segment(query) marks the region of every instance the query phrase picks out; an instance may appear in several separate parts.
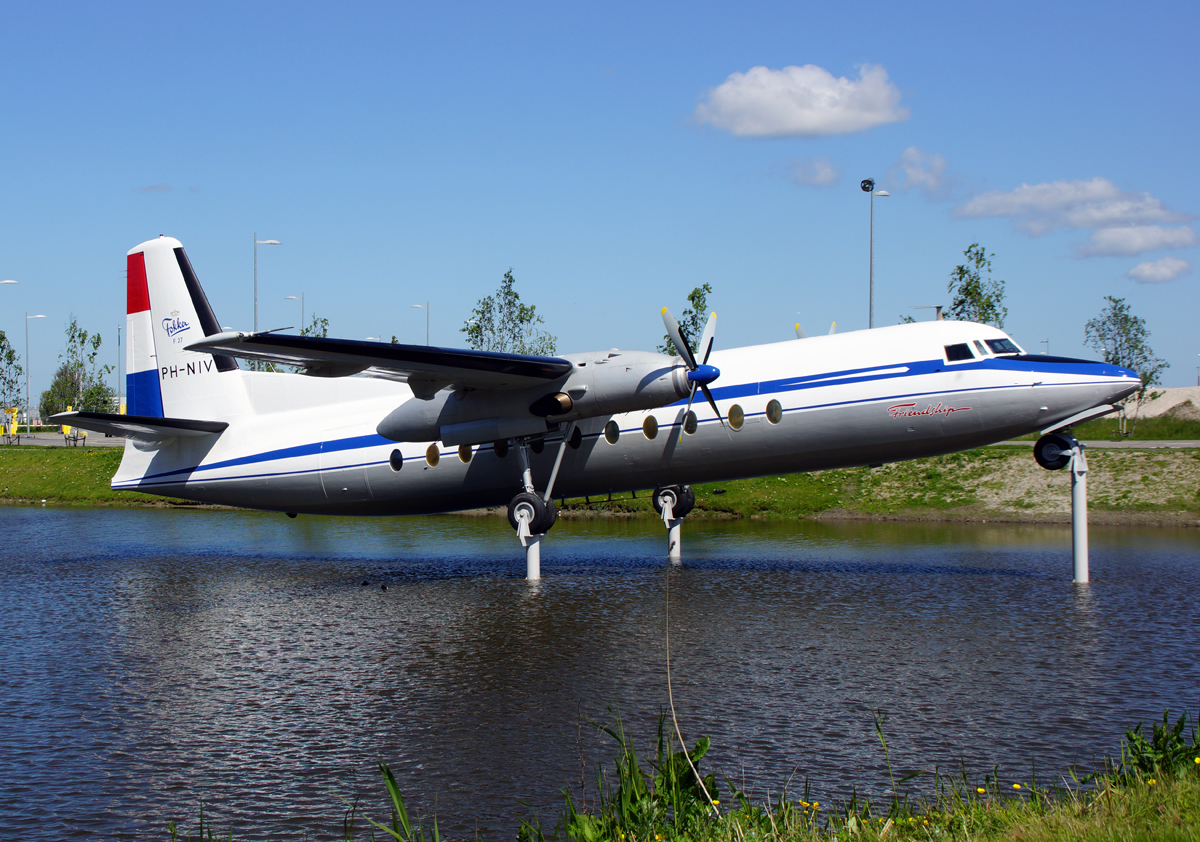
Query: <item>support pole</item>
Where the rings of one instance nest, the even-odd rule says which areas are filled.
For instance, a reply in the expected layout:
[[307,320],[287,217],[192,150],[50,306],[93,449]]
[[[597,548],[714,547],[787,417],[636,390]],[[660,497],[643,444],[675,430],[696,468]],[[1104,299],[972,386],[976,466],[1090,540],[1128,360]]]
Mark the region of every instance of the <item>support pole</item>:
[[544,536],[541,534],[532,534],[525,541],[527,572],[526,580],[531,581],[536,581],[540,579],[540,545],[541,541]]
[[1083,445],[1076,442],[1069,466],[1071,475],[1072,525],[1074,578],[1075,584],[1087,584],[1089,579],[1087,504],[1087,466]]
[[683,518],[672,518],[666,521],[668,529],[668,560],[677,563],[681,562],[681,527],[683,522]]

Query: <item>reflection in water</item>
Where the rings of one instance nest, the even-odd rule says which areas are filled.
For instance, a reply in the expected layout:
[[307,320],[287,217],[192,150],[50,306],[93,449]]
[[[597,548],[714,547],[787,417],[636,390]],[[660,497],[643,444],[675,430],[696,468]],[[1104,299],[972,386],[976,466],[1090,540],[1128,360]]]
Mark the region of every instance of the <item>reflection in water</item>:
[[455,837],[508,837],[531,803],[552,820],[563,786],[591,785],[595,765],[609,750],[581,720],[603,720],[615,705],[644,744],[666,699],[663,626],[668,574],[675,699],[686,737],[713,736],[716,767],[759,791],[809,779],[824,802],[856,785],[880,794],[887,778],[871,725],[873,709],[883,710],[897,768],[1000,767],[1024,781],[1033,758],[1044,772],[1114,750],[1124,726],[1193,706],[1200,691],[1199,533],[1092,529],[1092,585],[1072,587],[1068,527],[873,523],[696,522],[685,525],[685,565],[673,570],[665,561],[665,530],[655,521],[560,521],[544,548],[543,582],[530,587],[512,530],[500,519],[320,519],[223,512],[0,509],[7,547],[1,607],[9,633],[0,653],[0,796],[5,826],[27,838],[123,837],[161,832],[167,818],[194,820],[199,802],[244,840],[287,834],[326,838],[341,832],[338,794],[362,794],[369,810],[384,812],[373,760],[387,758],[412,801]]

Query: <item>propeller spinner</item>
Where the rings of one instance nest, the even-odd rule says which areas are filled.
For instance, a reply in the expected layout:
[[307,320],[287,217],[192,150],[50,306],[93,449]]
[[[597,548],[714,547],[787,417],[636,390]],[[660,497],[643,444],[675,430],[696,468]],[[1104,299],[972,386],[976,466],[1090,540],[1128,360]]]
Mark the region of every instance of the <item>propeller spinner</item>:
[[[664,323],[672,342],[688,369],[687,379],[692,385],[685,415],[685,420],[690,412],[697,388],[701,390],[723,428],[725,427],[724,420],[708,386],[720,376],[720,371],[715,366],[707,365],[715,339],[716,317],[715,311],[711,313],[700,338],[699,349],[702,356],[698,359],[673,316],[665,306],[661,311]],[[680,439],[682,441],[683,429],[681,424]]]

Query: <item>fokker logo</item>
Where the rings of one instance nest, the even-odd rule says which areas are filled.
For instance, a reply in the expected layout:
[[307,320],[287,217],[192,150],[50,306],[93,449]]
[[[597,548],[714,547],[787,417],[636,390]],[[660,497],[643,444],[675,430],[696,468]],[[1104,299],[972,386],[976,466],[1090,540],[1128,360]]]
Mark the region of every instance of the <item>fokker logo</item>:
[[892,419],[943,415],[947,416],[959,411],[969,411],[972,407],[953,407],[945,406],[940,402],[935,405],[931,404],[920,410],[916,409],[916,402],[890,406],[887,410]]
[[190,328],[190,324],[183,320],[178,318],[179,314],[179,310],[173,310],[169,318],[164,318],[162,322],[163,327],[168,336],[172,337]]

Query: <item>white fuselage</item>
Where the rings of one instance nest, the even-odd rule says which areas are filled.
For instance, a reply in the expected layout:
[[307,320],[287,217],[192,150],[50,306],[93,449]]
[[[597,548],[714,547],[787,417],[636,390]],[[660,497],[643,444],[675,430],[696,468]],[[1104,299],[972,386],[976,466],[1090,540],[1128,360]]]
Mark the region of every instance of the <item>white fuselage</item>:
[[[976,349],[986,340],[1006,337],[1000,330],[972,323],[941,321],[854,332],[714,352],[710,362],[722,372],[711,388],[723,416],[743,419],[726,431],[701,397],[693,406],[698,423],[695,433],[679,436],[686,400],[646,411],[582,419],[579,447],[567,446],[553,496],[571,497],[646,488],[891,462],[962,450],[1036,431],[1089,409],[1121,399],[1141,385],[1133,372],[1105,364],[1032,357],[1004,358]],[[151,447],[130,442],[112,487],[252,508],[314,514],[419,514],[506,504],[523,486],[516,452],[500,455],[491,443],[463,449],[434,442],[394,442],[376,432],[381,420],[414,396],[404,383],[369,377],[319,378],[300,375],[229,371],[221,376],[238,379],[239,398],[213,419],[230,423],[218,437],[176,439]],[[531,457],[535,486],[544,489],[559,445],[552,441]],[[949,362],[943,349],[954,343],[969,343],[974,358]],[[620,351],[604,357],[588,364],[621,366]],[[604,433],[609,420],[620,433],[611,443]]]

